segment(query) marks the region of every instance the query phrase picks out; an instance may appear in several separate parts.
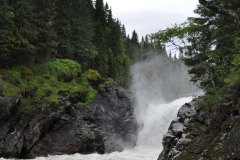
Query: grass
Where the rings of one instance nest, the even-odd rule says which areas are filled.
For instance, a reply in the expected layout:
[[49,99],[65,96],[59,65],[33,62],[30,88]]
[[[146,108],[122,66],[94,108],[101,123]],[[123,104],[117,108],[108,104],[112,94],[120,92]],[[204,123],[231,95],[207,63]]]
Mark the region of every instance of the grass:
[[22,106],[26,108],[30,108],[37,105],[44,108],[57,105],[60,103],[59,94],[66,93],[72,95],[76,95],[80,98],[76,105],[81,107],[86,106],[93,102],[97,95],[98,89],[103,86],[106,82],[101,79],[100,75],[97,71],[93,70],[88,70],[85,72],[81,72],[81,65],[74,61],[66,59],[56,59],[50,61],[35,65],[31,66],[17,66],[11,69],[0,69],[0,92],[5,96],[17,96],[21,97],[22,102]]

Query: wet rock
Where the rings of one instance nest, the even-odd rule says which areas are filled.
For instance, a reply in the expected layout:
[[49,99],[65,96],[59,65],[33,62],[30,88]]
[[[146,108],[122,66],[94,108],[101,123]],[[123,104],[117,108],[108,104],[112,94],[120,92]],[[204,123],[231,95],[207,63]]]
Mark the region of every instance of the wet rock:
[[186,146],[193,140],[189,138],[181,138],[178,142],[176,146],[176,149],[179,151],[183,151]]
[[177,123],[172,123],[171,128],[172,133],[176,136],[178,137],[181,136],[182,132],[183,134],[184,127],[183,123],[175,122]]
[[189,118],[184,119],[184,123],[183,121],[184,126],[187,126],[189,123],[191,119]]
[[195,115],[196,113],[196,111],[193,105],[192,107],[190,104],[186,104],[182,107],[181,107],[178,113],[178,117],[181,119],[179,120],[183,122],[185,120],[183,119],[189,118]]
[[169,128],[168,132],[169,133],[164,136],[163,141],[163,150],[158,159],[159,160],[168,160],[173,159],[173,158],[178,156],[191,142],[194,137],[191,132],[190,134],[189,131],[189,124],[191,127],[191,121],[196,117],[197,113],[196,106],[195,107],[196,103],[197,102],[193,101],[191,103],[187,103],[182,106],[178,111],[177,120],[172,122]]
[[232,158],[230,159],[240,159],[240,124],[239,120],[240,120],[239,118],[238,121],[228,135],[226,139],[226,143],[228,146],[227,150],[230,154],[228,155]]
[[[169,129],[168,133],[172,133],[173,124],[177,129],[176,124],[183,123],[185,127],[180,138],[172,137],[169,135],[163,138],[163,144],[164,148],[159,156],[158,160],[235,160],[240,159],[240,120],[239,115],[235,113],[237,108],[230,102],[221,106],[218,110],[210,112],[205,108],[200,108],[190,105],[195,105],[195,103],[191,103],[183,106],[180,110],[178,116],[179,116],[177,121],[173,121]],[[195,112],[189,112],[192,108],[196,108]]]
[[16,98],[0,97],[0,157],[11,158],[32,158],[40,156],[55,155],[81,153],[85,154],[94,152],[103,153],[123,150],[123,144],[128,142],[128,145],[135,145],[136,141],[137,128],[138,128],[133,112],[133,108],[131,102],[131,94],[127,91],[115,85],[109,85],[105,92],[101,93],[91,106],[84,108],[75,107],[72,101],[75,102],[78,97],[74,96],[74,98],[66,94],[61,94],[62,103],[52,111],[44,113],[40,112],[32,113],[22,113],[16,111],[19,105]]
[[3,86],[0,85],[0,96],[3,96]]
[[0,97],[0,122],[1,122],[7,119],[12,113],[13,115],[17,107],[18,102],[19,104],[19,100],[18,98],[8,97]]

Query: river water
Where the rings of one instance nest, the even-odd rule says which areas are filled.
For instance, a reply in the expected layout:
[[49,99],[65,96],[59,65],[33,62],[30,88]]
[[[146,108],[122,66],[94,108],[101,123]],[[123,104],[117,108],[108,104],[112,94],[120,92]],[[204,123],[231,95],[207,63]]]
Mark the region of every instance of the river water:
[[[191,101],[192,97],[187,97],[178,99],[166,104],[150,104],[145,111],[145,117],[143,127],[139,134],[137,145],[135,148],[127,149],[127,148],[122,152],[115,152],[110,154],[106,154],[102,155],[98,154],[83,155],[79,154],[55,156],[41,157],[36,158],[35,160],[157,160],[157,159],[162,149],[161,141],[162,143],[162,137],[166,132],[172,120],[176,118],[177,112],[180,107],[185,103]],[[0,160],[5,160],[3,159],[0,158]]]
[[177,113],[180,107],[184,104],[191,101],[193,97],[199,90],[194,85],[189,82],[190,77],[187,73],[186,67],[180,63],[174,62],[163,56],[156,55],[150,56],[146,59],[132,66],[132,90],[135,94],[135,112],[139,125],[141,126],[138,134],[136,147],[132,148],[127,148],[122,152],[117,152],[101,155],[97,154],[83,155],[79,154],[55,156],[41,157],[36,158],[35,160],[157,160],[158,157],[162,149],[162,137],[167,131],[172,120],[176,119]]
[[192,97],[187,97],[185,98],[181,98],[169,103],[165,104],[150,104],[147,110],[145,111],[146,115],[145,120],[147,121],[142,125],[144,125],[142,129],[139,134],[137,145],[135,148],[130,149],[126,149],[122,152],[116,152],[109,154],[102,155],[96,154],[84,155],[78,154],[57,156],[39,157],[34,160],[157,160],[158,156],[162,149],[161,143],[162,141],[162,137],[166,132],[171,121],[176,118],[177,110],[185,103],[191,101]]

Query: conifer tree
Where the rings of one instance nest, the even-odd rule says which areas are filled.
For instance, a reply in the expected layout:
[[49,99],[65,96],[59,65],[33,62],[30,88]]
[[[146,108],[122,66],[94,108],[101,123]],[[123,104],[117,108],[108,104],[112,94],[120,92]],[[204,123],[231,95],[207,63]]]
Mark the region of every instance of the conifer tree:
[[74,58],[78,61],[85,67],[89,64],[94,57],[94,55],[92,51],[94,47],[92,42],[93,40],[94,31],[93,20],[93,8],[91,0],[78,0],[73,2],[71,10],[71,42],[74,48]]
[[35,25],[34,24],[36,16],[37,15],[35,11],[36,10],[36,6],[34,4],[33,0],[26,0],[24,1],[12,1],[11,4],[14,10],[14,23],[17,29],[16,35],[15,35],[19,44],[18,46],[15,46],[15,50],[14,55],[16,61],[20,62],[33,63],[36,56],[37,56],[36,51],[37,40],[38,30],[37,26]]
[[38,33],[37,38],[36,42],[37,40],[36,48],[37,46],[37,55],[38,55],[37,59],[39,60],[44,59],[48,59],[54,57],[56,57],[57,51],[57,35],[55,31],[54,26],[56,15],[56,5],[55,0],[44,0],[42,1],[34,0],[36,7],[35,14],[36,12],[36,17],[35,24],[37,27]]
[[15,15],[14,16],[13,9],[10,7],[9,2],[9,1],[4,0],[0,0],[0,65],[3,66],[9,64],[13,63],[12,62],[11,56],[15,46],[17,45],[16,38],[14,32],[16,29],[13,19]]
[[56,31],[58,44],[57,49],[57,57],[60,58],[73,58],[74,51],[74,47],[72,43],[71,36],[72,31],[71,22],[72,14],[71,16],[73,1],[75,0],[56,0],[56,16],[54,26],[54,30]]
[[103,52],[107,50],[106,43],[106,37],[105,39],[106,31],[106,14],[104,6],[103,0],[96,0],[94,13],[95,21],[95,28],[94,43],[99,52]]
[[134,45],[138,46],[139,44],[138,36],[135,30],[132,32],[132,36],[131,41]]

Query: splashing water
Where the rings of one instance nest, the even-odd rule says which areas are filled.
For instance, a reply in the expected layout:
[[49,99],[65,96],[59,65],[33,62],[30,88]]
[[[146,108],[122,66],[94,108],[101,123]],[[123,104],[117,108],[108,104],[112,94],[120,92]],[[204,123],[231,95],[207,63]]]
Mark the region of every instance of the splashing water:
[[122,152],[115,152],[108,154],[101,155],[97,154],[84,155],[78,154],[57,156],[39,157],[34,160],[156,160],[162,149],[162,136],[166,133],[171,122],[175,118],[180,107],[184,104],[191,101],[194,94],[199,92],[199,89],[189,82],[190,77],[187,73],[187,68],[181,63],[173,61],[162,55],[154,55],[136,64],[132,68],[132,73],[133,79],[132,86],[132,90],[135,94],[135,114],[141,127],[139,133],[136,148],[126,149]]
[[[184,104],[191,101],[193,94],[199,92],[199,89],[190,82],[190,77],[187,72],[187,67],[180,61],[176,60],[172,60],[162,53],[161,55],[151,55],[147,58],[140,62],[136,64],[132,67],[132,91],[136,94],[135,103],[135,114],[138,121],[142,127],[139,133],[138,137],[137,146],[144,146],[148,148],[150,147],[159,149],[159,153],[162,149],[162,136],[166,133],[169,126],[172,120],[176,118],[177,113],[180,107]],[[187,98],[180,98],[185,97]]]
[[145,116],[142,117],[143,125],[143,126],[138,136],[137,146],[142,146],[156,148],[160,151],[162,150],[162,139],[163,135],[167,132],[169,126],[172,120],[175,119],[178,111],[182,105],[192,100],[192,97],[189,97],[185,98],[181,98],[173,101],[173,102],[166,104],[149,104],[149,106],[145,111]]

